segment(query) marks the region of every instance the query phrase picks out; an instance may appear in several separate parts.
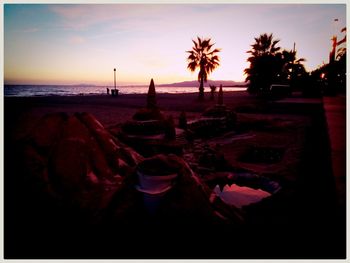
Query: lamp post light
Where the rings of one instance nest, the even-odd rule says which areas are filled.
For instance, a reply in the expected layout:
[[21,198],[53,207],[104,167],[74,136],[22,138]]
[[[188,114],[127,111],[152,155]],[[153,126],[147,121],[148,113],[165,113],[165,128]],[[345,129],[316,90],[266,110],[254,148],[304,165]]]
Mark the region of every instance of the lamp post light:
[[114,68],[114,88],[116,91],[116,68]]
[[333,27],[334,33],[331,40],[332,42],[332,48],[330,54],[329,62],[330,64],[334,62],[335,61],[337,45],[337,30],[339,18],[338,20],[337,18],[333,20]]

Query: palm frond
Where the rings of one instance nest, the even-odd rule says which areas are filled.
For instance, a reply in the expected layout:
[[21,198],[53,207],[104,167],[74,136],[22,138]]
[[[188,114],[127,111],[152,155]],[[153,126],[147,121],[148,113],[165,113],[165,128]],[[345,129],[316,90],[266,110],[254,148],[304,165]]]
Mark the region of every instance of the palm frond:
[[215,43],[209,43],[208,46],[207,50],[208,48],[208,51],[213,47]]
[[187,67],[191,72],[194,72],[198,66],[198,64],[194,61],[192,62],[190,62]]
[[215,43],[211,43],[211,38],[203,39],[197,36],[197,40],[192,40],[194,45],[190,51],[186,51],[188,54],[187,60],[188,62],[187,68],[193,72],[199,68],[198,81],[202,81],[200,80],[203,79],[203,81],[207,81],[208,76],[213,70],[219,66],[220,59],[217,53],[222,50],[218,48],[212,49]]
[[214,50],[208,53],[208,55],[214,55],[212,54],[217,53],[221,51],[221,49],[214,49]]
[[208,39],[204,39],[203,41],[202,39],[202,44],[200,45],[204,48],[202,49],[210,49],[208,48],[209,46],[209,40]]
[[197,35],[198,45],[199,46],[201,47],[202,45],[202,41],[200,37],[198,36]]

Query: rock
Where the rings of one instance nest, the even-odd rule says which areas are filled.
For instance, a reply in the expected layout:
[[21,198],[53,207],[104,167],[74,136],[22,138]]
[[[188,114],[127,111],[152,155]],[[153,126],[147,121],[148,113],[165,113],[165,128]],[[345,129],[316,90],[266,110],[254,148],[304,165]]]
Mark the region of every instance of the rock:
[[[114,175],[106,160],[106,157],[92,132],[90,132],[89,128],[82,122],[76,117],[80,114],[76,114],[69,117],[65,123],[64,128],[62,134],[62,139],[74,138],[82,140],[86,143],[88,151],[88,160],[90,164],[92,171],[91,171],[97,178],[102,179],[106,178],[111,179]],[[89,120],[89,125],[91,129],[101,129],[102,125],[91,115],[84,116]],[[83,112],[81,115],[85,115]]]
[[75,113],[75,116],[83,123],[88,127],[90,131],[92,131],[100,129],[104,129],[103,125],[91,114],[86,112],[81,112],[83,113]]
[[62,138],[78,138],[82,139],[87,142],[90,139],[91,135],[88,128],[75,116],[73,115],[74,116],[69,116],[67,120],[64,124],[62,135]]
[[53,114],[49,114],[40,119],[38,123],[35,127],[31,132],[29,138],[38,149],[46,152],[50,147],[60,139],[64,125],[68,118],[68,115],[65,113],[55,113]]
[[92,170],[91,170],[87,172],[87,181],[92,184],[97,184],[99,183],[99,179],[98,178]]
[[92,137],[87,141],[88,147],[88,151],[89,161],[92,168],[98,178],[101,179],[105,178],[110,179],[112,178],[114,174],[107,161],[105,155],[96,140]]
[[68,194],[69,196],[74,195],[84,190],[85,183],[87,178],[88,166],[88,154],[86,142],[80,139],[74,138],[69,138],[61,141],[57,144],[49,161],[50,167],[49,165],[50,178],[54,186],[54,189],[64,195]]
[[109,165],[113,172],[117,172],[118,168],[118,161],[119,153],[118,155],[119,147],[115,143],[112,136],[102,125],[102,124],[97,121],[95,117],[88,113],[81,113],[76,115],[80,121],[81,120],[87,127],[96,140],[101,148]]
[[122,177],[124,177],[131,173],[132,173],[133,169],[133,168],[126,163],[123,159],[119,159],[119,172]]
[[26,198],[26,203],[30,204],[30,209],[36,212],[40,218],[49,214],[49,222],[53,219],[65,226],[71,226],[75,227],[85,223],[94,225],[99,224],[100,213],[109,206],[111,199],[120,189],[125,179],[129,178],[134,171],[134,167],[141,162],[144,158],[129,147],[126,147],[109,133],[90,113],[77,113],[72,116],[64,113],[45,115],[25,139],[15,142],[14,155],[17,159],[18,165],[17,174],[11,179],[21,195],[18,199]]
[[24,163],[23,164],[26,169],[27,173],[23,175],[26,184],[28,184],[28,187],[33,187],[37,190],[42,190],[46,191],[48,188],[49,181],[47,167],[47,159],[38,153],[37,151],[32,145],[28,144],[23,146],[22,150],[23,158]]
[[121,147],[119,152],[120,154],[120,158],[130,166],[135,166],[145,159],[143,157],[131,148],[126,146],[122,147]]

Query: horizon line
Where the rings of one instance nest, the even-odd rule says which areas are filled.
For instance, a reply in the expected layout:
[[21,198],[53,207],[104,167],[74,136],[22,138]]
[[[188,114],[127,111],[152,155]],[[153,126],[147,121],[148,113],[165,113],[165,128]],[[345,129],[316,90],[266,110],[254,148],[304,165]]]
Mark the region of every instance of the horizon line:
[[[4,82],[3,85],[12,86],[18,85],[27,86],[105,86],[107,87],[111,86],[115,86],[112,84],[101,84],[81,83],[75,84],[71,83],[65,84],[51,83],[53,84],[46,83],[42,83],[38,84],[34,83],[13,83],[9,82],[9,83]],[[171,85],[178,84],[186,82],[200,82],[196,80],[186,80],[184,81],[180,81],[176,82],[166,83],[155,84],[156,86],[165,85]],[[146,86],[150,84],[148,83],[140,83],[134,84],[126,82],[118,86]],[[207,79],[209,80],[203,84],[206,84],[210,81],[220,81],[242,83],[249,83],[244,80],[240,81],[230,80],[217,80]]]

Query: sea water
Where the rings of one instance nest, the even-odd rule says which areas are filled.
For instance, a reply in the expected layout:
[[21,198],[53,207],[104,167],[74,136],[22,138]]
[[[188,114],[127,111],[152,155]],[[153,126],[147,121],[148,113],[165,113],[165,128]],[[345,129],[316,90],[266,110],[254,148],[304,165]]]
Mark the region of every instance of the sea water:
[[[114,87],[106,86],[101,86],[77,85],[73,86],[65,85],[4,85],[4,96],[22,96],[26,97],[39,96],[64,96],[87,95],[92,95],[107,94],[107,87],[109,90],[114,89]],[[156,87],[156,93],[193,93],[198,92],[198,87]],[[119,94],[143,94],[147,93],[148,89],[148,85],[146,86],[118,86]],[[224,87],[224,91],[243,91],[247,89],[244,87]],[[211,88],[206,87],[204,92],[209,92]]]

